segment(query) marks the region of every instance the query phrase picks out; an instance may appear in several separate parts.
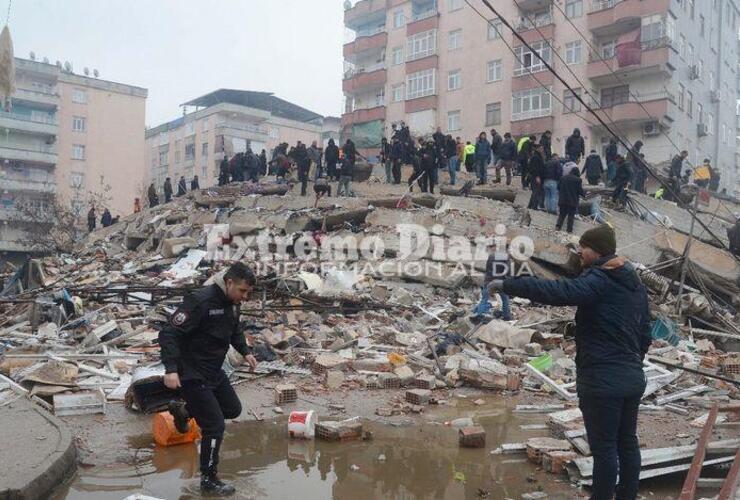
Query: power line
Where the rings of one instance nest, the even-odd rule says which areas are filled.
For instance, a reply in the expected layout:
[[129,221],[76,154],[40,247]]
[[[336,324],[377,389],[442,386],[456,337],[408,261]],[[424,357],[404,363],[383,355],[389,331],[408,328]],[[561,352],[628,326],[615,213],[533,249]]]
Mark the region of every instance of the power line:
[[[627,149],[630,149],[625,141],[615,133],[593,109],[589,105],[585,103],[581,96],[575,93],[572,88],[552,67],[540,54],[533,49],[529,43],[515,30],[507,19],[501,16],[488,0],[481,0],[487,8],[493,12],[496,16],[532,54],[536,56],[543,64],[573,95],[596,119],[605,129]],[[670,185],[663,181],[648,165],[646,161],[641,162],[646,171],[660,183],[668,192],[672,194],[678,205],[682,208],[686,209],[690,214],[702,227],[706,232],[716,240],[721,248],[728,250],[723,241],[717,237],[711,229],[684,203]],[[470,0],[464,0],[477,14],[490,23],[485,17],[471,5]],[[535,79],[540,85],[551,93],[555,99],[559,100],[552,92],[537,79]],[[730,252],[735,259],[740,261],[740,259]],[[514,52],[509,45],[505,42],[511,51]]]

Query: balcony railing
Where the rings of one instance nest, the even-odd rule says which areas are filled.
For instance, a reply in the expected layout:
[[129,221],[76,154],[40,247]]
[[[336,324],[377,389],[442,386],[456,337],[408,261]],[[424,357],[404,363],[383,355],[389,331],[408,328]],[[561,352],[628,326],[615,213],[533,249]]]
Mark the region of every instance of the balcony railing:
[[384,25],[373,28],[364,29],[356,31],[356,38],[364,37],[368,37],[385,32],[386,28]]
[[552,115],[552,107],[547,108],[535,109],[532,110],[524,111],[518,113],[512,112],[511,121],[517,121],[526,120],[530,119],[543,117]]
[[593,0],[591,5],[590,12],[596,12],[610,8],[614,7],[614,6],[623,1],[624,0]]
[[431,8],[417,13],[412,15],[412,22],[423,20],[428,18],[436,16],[438,14],[438,10],[436,4]]
[[532,29],[541,27],[546,26],[553,23],[552,11],[545,14],[538,14],[534,16],[525,17],[518,23],[516,27],[517,31],[526,31]]
[[34,146],[18,147],[18,145],[14,143],[8,143],[4,141],[0,141],[0,148],[3,148],[16,151],[51,154],[57,154],[55,147],[51,145],[42,145]]
[[19,97],[24,95],[24,94],[28,95],[41,97],[46,98],[56,98],[60,95],[53,89],[44,90],[38,89],[19,88],[17,90]]
[[27,122],[47,124],[52,125],[58,125],[56,118],[49,116],[35,116],[3,111],[0,111],[0,117],[3,117]]
[[595,109],[606,109],[623,104],[634,103],[642,103],[666,99],[674,103],[676,102],[676,95],[665,89],[657,91],[641,93],[638,91],[627,92],[622,99],[620,95],[609,99],[604,105],[599,101],[590,98],[590,106]]
[[[644,51],[652,50],[665,47],[672,47],[672,40],[668,37],[661,37],[661,38],[641,42],[641,50]],[[598,62],[602,60],[607,61],[617,56],[615,46],[612,55],[608,53],[597,52],[591,51],[589,54],[589,62]]]
[[262,134],[266,135],[268,134],[268,130],[255,125],[249,124],[242,124],[231,122],[222,122],[215,125],[218,128],[229,128]]
[[353,77],[359,74],[365,73],[369,73],[380,70],[386,69],[386,63],[384,62],[374,64],[365,66],[358,68],[351,69],[345,72],[344,77],[345,80]]

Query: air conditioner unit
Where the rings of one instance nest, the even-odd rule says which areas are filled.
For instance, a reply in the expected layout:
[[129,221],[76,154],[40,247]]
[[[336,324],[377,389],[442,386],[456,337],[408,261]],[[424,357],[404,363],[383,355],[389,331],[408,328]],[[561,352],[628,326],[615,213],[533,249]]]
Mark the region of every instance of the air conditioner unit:
[[689,68],[689,79],[694,80],[699,78],[699,70],[697,65],[691,65]]
[[721,100],[721,91],[718,89],[711,91],[710,96],[711,102],[720,102]]
[[656,121],[652,121],[650,122],[644,123],[643,128],[643,136],[655,136],[660,134],[661,132],[660,124]]
[[700,138],[701,137],[708,135],[708,125],[703,123],[699,123],[698,125],[697,123],[697,134]]

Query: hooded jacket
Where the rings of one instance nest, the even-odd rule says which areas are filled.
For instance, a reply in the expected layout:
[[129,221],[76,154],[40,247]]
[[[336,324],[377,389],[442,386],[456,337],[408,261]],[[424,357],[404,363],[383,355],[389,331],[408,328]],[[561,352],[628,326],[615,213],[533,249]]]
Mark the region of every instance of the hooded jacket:
[[575,128],[573,134],[569,136],[566,142],[565,149],[566,155],[575,160],[585,155],[585,142],[583,138],[580,134],[580,130]]
[[497,133],[496,133],[492,135],[491,144],[492,153],[497,156],[499,155],[501,147],[503,143],[503,139],[501,135]]
[[576,279],[548,280],[529,277],[504,280],[503,291],[510,295],[524,297],[543,304],[578,307],[575,315],[576,327],[576,342],[577,392],[580,397],[632,397],[641,395],[645,391],[646,381],[642,366],[642,362],[651,342],[650,325],[650,315],[646,291],[634,269],[624,258],[612,255],[600,258]]
[[563,176],[560,180],[559,185],[559,194],[558,205],[562,207],[573,207],[577,208],[579,205],[579,198],[584,196],[581,177],[578,174],[578,166],[573,166],[567,175]]
[[488,140],[484,138],[483,140],[479,138],[475,145],[475,155],[478,160],[484,159],[485,160],[490,160],[491,154],[491,146]]
[[517,148],[516,144],[512,138],[503,142],[499,151],[499,158],[503,161],[515,161],[517,153]]
[[327,163],[335,164],[339,159],[339,149],[334,142],[333,139],[331,139],[325,150],[325,159]]

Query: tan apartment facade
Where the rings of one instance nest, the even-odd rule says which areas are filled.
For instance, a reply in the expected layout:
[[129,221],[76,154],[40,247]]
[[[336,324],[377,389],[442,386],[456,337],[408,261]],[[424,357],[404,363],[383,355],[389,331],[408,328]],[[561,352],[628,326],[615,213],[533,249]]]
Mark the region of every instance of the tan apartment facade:
[[[115,215],[131,213],[137,185],[144,180],[144,121],[146,89],[75,74],[69,69],[39,61],[16,58],[16,90],[12,97],[12,109],[0,112],[0,188],[0,259],[21,259],[30,250],[27,233],[34,229],[28,219],[26,207],[33,207],[43,212],[51,209],[55,200],[76,211],[82,225],[89,207],[90,193],[101,194],[93,197],[102,199]],[[111,186],[103,195],[103,186]]]
[[183,104],[186,112],[182,117],[150,129],[146,131],[148,178],[161,193],[165,177],[171,177],[174,187],[181,175],[185,177],[189,186],[194,175],[198,175],[201,188],[217,184],[219,165],[225,154],[230,157],[249,148],[257,155],[265,148],[269,160],[271,150],[284,141],[293,146],[299,140],[309,145],[314,141],[321,145],[322,138],[333,130],[334,135],[338,135],[338,123],[328,120],[325,129],[322,116],[268,93],[228,89],[220,89]]
[[[549,0],[506,0],[492,3],[538,53],[595,109],[611,128],[630,142],[642,140],[648,161],[665,162],[678,152],[672,143],[689,151],[689,160],[694,163],[708,157],[722,172],[722,185],[730,191],[738,187],[738,167],[735,163],[734,106],[736,96],[737,24],[738,12],[735,0],[563,0],[554,4]],[[562,153],[567,136],[578,126],[587,140],[587,147],[602,150],[610,136],[557,79],[479,0],[470,0],[482,19],[464,0],[361,0],[345,9],[345,26],[354,33],[354,40],[344,45],[345,72],[343,82],[345,106],[342,122],[343,137],[352,137],[370,153],[393,123],[405,121],[416,135],[432,134],[436,128],[471,141],[482,131],[494,128],[517,136],[551,130],[554,150]],[[619,56],[619,45],[636,41],[638,56],[629,61]]]

